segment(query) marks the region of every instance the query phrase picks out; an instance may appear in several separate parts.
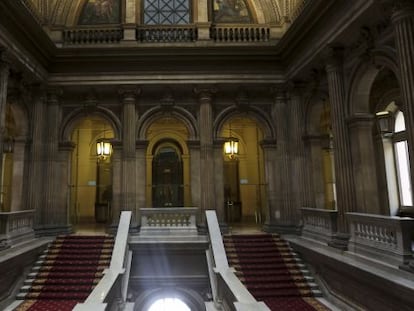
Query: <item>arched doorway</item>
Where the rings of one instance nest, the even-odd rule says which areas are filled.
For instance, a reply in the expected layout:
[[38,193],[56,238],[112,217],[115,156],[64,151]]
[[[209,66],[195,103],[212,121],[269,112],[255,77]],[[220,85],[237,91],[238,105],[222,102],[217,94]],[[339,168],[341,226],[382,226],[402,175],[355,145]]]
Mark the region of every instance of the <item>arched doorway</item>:
[[147,149],[146,170],[146,179],[147,183],[146,196],[147,205],[154,207],[176,207],[191,206],[192,202],[191,198],[190,165],[190,159],[189,150],[187,146],[187,141],[189,137],[189,132],[187,126],[178,118],[171,116],[166,117],[162,116],[152,122],[149,126],[146,132],[146,137],[149,143]]
[[183,201],[184,197],[183,173],[182,152],[177,144],[171,140],[166,141],[161,141],[156,147],[152,165],[152,190],[153,188],[152,197],[153,207],[181,207],[185,205]]
[[266,187],[264,171],[263,151],[260,144],[264,137],[263,132],[256,119],[248,116],[235,116],[230,118],[223,124],[220,136],[227,140],[230,136],[238,141],[238,154],[232,155],[227,155],[223,148],[223,172],[225,215],[226,221],[230,223],[241,223],[248,224],[261,223],[264,219],[266,196]]
[[110,220],[110,211],[112,187],[112,159],[111,150],[107,150],[110,154],[102,154],[100,157],[97,153],[97,142],[107,142],[115,136],[111,124],[100,116],[90,116],[77,121],[71,135],[71,141],[75,143],[75,147],[71,159],[71,180],[70,203],[70,211],[71,221],[78,229],[84,226],[93,225],[100,223],[105,223]]

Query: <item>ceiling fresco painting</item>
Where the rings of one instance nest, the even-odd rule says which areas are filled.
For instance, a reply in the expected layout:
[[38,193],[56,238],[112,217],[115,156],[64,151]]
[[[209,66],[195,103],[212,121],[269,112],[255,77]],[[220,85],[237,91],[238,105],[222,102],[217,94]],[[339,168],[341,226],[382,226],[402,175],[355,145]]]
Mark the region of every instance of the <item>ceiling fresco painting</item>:
[[214,22],[219,23],[248,23],[252,22],[250,17],[251,15],[248,8],[247,4],[245,0],[213,0],[213,16]]
[[107,24],[120,23],[121,21],[120,6],[121,8],[121,0],[88,0],[85,4],[82,10],[79,20],[79,24],[82,25]]

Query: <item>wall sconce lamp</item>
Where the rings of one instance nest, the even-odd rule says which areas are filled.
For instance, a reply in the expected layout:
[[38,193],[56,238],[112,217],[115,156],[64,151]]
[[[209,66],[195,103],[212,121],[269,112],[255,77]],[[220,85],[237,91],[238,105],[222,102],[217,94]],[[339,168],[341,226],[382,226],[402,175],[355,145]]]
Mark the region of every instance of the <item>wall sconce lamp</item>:
[[101,139],[96,142],[96,150],[98,158],[98,159],[103,160],[104,160],[111,155],[112,151],[112,146],[109,140],[105,139]]
[[6,138],[5,138],[3,142],[3,152],[6,153],[13,153],[14,149],[14,139],[10,137]]
[[394,122],[392,113],[388,111],[381,111],[376,113],[376,116],[378,128],[381,134],[385,135],[393,133]]

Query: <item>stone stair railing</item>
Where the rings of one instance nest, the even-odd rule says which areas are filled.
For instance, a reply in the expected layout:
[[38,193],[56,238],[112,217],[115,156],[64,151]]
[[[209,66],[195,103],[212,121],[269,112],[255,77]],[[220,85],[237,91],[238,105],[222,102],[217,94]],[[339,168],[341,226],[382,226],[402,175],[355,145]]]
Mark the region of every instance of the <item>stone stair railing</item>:
[[212,40],[218,43],[240,43],[263,42],[268,42],[270,39],[270,27],[262,25],[213,25],[210,30],[210,36]]
[[331,241],[333,237],[337,231],[337,211],[333,210],[310,208],[301,208],[303,224],[302,235],[304,238],[308,238],[318,242],[326,244]]
[[199,210],[198,208],[194,208],[186,207],[182,208],[172,207],[166,208],[144,208],[140,209],[141,215],[141,232],[144,232],[148,230],[163,230],[167,229],[171,231],[192,230],[197,230],[197,225],[196,221]]
[[120,26],[114,27],[106,27],[96,26],[82,27],[78,27],[63,29],[63,43],[69,45],[95,44],[112,44],[119,43],[123,37],[123,31]]
[[409,264],[413,259],[413,254],[412,245],[414,229],[414,219],[406,217],[397,217],[377,215],[357,213],[346,213],[350,224],[350,234],[349,251],[360,255],[367,256],[373,259],[388,263],[392,265],[400,265]]
[[227,258],[220,230],[215,210],[206,210],[206,216],[210,241],[210,249],[206,251],[207,261],[208,264],[214,303],[217,309],[241,311],[245,310],[266,311],[271,311],[263,302],[258,302],[250,293],[235,274],[233,269],[229,267]]
[[136,33],[136,37],[137,41],[144,43],[171,43],[192,42],[197,41],[198,37],[198,31],[195,25],[156,25],[152,26],[146,25],[137,27]]
[[33,224],[34,214],[34,210],[25,210],[21,211],[5,212],[0,212],[0,250],[7,248],[14,244],[21,242],[26,239],[34,238]]
[[129,229],[132,213],[129,211],[123,211],[121,214],[110,264],[109,268],[105,270],[103,277],[86,300],[84,303],[75,305],[74,311],[88,311],[92,310],[97,311],[113,310],[117,304],[122,305],[127,309],[124,310],[132,310],[132,304],[126,302],[129,276],[132,258],[132,253],[129,249],[128,244]]

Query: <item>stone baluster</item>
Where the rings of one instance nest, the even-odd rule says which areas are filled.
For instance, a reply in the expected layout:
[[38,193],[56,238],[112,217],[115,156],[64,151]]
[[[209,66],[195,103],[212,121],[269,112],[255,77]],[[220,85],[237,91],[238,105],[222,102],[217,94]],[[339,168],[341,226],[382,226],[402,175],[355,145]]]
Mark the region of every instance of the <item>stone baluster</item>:
[[394,11],[392,16],[392,20],[394,27],[396,47],[400,72],[400,76],[401,92],[403,104],[403,109],[405,121],[410,159],[411,184],[414,185],[414,35],[414,3],[410,0],[398,0],[393,1],[394,7]]
[[201,188],[200,199],[201,223],[203,226],[205,217],[205,211],[209,209],[216,209],[214,197],[215,195],[214,191],[215,187],[214,182],[214,157],[213,134],[213,119],[212,100],[215,89],[207,86],[208,87],[199,87],[195,88],[195,92],[198,96],[199,106],[199,119],[200,153],[200,175],[201,179],[200,182]]
[[136,98],[140,93],[140,89],[134,86],[129,87],[123,87],[118,91],[121,95],[123,108],[122,137],[122,174],[121,185],[122,193],[121,198],[122,210],[133,211],[133,216],[131,222],[131,228],[137,225],[139,216],[136,207],[136,177],[136,117]]
[[346,108],[342,56],[342,49],[332,47],[329,51],[329,57],[326,68],[329,92],[329,98],[332,109],[332,119],[333,141],[335,156],[335,170],[337,198],[338,222],[338,232],[334,239],[330,245],[337,248],[346,249],[349,238],[349,227],[346,215],[347,212],[351,212],[355,210],[355,196],[352,161],[348,128],[346,122]]
[[356,114],[349,121],[350,133],[353,139],[353,143],[351,149],[354,161],[355,192],[356,198],[356,208],[358,212],[374,214],[380,214],[381,212],[378,200],[379,195],[377,185],[377,176],[375,164],[375,149],[372,132],[373,132],[374,116],[369,114]]

